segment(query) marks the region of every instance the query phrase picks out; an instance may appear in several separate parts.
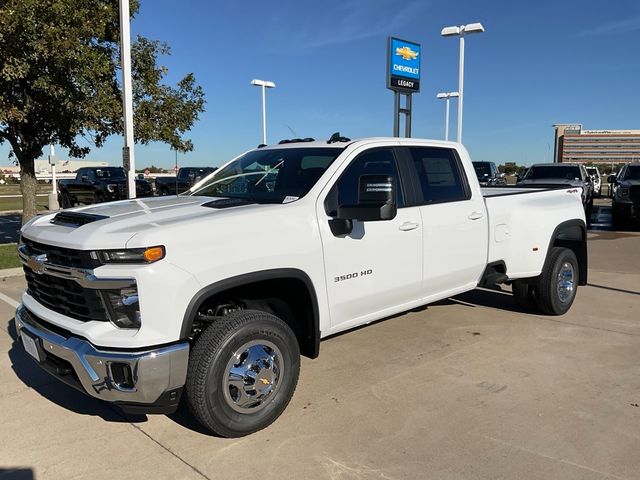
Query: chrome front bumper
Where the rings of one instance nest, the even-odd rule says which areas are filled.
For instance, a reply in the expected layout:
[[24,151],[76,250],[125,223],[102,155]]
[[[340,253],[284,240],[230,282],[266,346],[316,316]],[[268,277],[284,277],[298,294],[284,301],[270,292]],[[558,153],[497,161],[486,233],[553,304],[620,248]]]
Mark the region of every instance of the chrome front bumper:
[[[122,405],[125,410],[147,413],[166,413],[176,407],[186,379],[189,354],[189,346],[187,342],[135,352],[121,352],[100,350],[84,339],[72,336],[64,336],[62,332],[54,332],[42,323],[21,304],[15,314],[16,327],[21,338],[26,334],[36,344],[37,358],[31,353],[43,368],[62,381],[75,387],[96,398]],[[124,382],[122,371],[128,371],[128,375],[124,375]]]

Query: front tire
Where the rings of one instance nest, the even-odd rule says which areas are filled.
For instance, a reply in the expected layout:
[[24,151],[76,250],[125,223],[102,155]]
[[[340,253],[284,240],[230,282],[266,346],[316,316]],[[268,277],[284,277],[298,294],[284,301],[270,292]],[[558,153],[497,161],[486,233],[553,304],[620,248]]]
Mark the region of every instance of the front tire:
[[59,203],[62,209],[70,208],[73,206],[68,193],[67,192],[63,192],[60,197],[61,197]]
[[577,292],[579,275],[579,268],[577,259],[573,251],[569,249],[560,247],[553,247],[550,251],[544,270],[540,276],[536,296],[538,308],[544,313],[548,315],[562,315],[569,310],[575,298]]
[[241,437],[265,428],[279,417],[290,401],[296,388],[300,367],[300,356],[298,342],[290,327],[276,316],[256,310],[239,310],[219,318],[203,332],[196,342],[190,356],[186,385],[187,402],[193,415],[205,428],[222,437]]

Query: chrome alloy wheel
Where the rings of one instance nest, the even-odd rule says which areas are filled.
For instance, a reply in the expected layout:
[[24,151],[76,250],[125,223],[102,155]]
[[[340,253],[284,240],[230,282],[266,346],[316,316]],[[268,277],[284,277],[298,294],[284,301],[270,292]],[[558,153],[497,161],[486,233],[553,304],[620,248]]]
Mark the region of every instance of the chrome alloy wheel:
[[223,391],[225,400],[232,409],[240,413],[253,413],[267,406],[275,396],[284,373],[284,366],[281,352],[273,343],[266,340],[257,340],[246,343],[236,350],[227,365],[223,379]]
[[559,300],[563,303],[570,301],[574,293],[575,287],[575,275],[573,266],[568,262],[564,262],[561,267],[557,277],[557,292]]

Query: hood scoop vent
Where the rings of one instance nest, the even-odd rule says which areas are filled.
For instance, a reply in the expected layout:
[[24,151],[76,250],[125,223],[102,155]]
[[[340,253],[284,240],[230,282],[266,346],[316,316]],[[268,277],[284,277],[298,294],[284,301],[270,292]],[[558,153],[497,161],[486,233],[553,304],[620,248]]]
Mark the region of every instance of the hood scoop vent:
[[52,224],[76,228],[89,223],[100,220],[105,219],[110,217],[99,215],[93,215],[81,213],[71,212],[64,212],[64,211],[57,214],[51,221]]
[[238,198],[222,198],[205,203],[201,206],[218,209],[228,208],[233,207],[253,204],[257,203],[246,199]]

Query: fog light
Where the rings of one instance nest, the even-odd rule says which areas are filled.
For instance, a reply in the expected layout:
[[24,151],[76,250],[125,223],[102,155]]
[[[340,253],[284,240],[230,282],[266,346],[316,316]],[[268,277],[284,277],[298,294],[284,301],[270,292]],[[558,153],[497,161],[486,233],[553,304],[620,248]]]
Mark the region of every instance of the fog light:
[[130,287],[119,290],[107,290],[103,291],[106,298],[112,323],[120,328],[137,329],[141,327],[141,321],[139,309],[139,302],[137,289],[134,287]]
[[134,384],[133,377],[130,366],[126,363],[115,362],[110,364],[112,380],[115,385],[121,388],[128,389],[134,389]]

